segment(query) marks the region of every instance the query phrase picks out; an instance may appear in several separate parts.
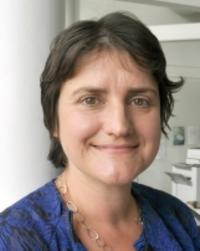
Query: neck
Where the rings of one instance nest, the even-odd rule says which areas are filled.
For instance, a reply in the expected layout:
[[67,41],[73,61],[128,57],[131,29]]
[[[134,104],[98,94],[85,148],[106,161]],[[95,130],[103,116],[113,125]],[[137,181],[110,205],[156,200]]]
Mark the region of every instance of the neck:
[[87,219],[89,223],[101,224],[105,224],[116,225],[123,221],[129,221],[133,215],[138,218],[139,216],[137,205],[134,199],[131,194],[131,184],[125,185],[108,185],[92,180],[80,175],[71,172],[70,169],[65,169],[62,175],[62,181],[64,185],[68,186],[70,197],[73,202],[76,206]]

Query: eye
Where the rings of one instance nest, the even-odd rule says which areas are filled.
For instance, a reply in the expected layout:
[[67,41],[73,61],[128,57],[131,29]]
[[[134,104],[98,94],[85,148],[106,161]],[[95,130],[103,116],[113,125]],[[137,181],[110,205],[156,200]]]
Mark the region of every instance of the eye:
[[101,102],[100,101],[97,97],[93,96],[89,96],[84,98],[81,100],[82,103],[86,105],[93,106],[97,105]]
[[145,108],[150,106],[150,101],[148,99],[141,97],[136,97],[130,100],[130,104],[132,104],[139,107]]

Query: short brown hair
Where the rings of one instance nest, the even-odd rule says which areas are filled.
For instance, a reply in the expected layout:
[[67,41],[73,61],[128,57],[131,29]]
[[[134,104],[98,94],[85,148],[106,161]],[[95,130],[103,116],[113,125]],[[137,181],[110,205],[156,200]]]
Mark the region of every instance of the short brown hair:
[[167,135],[166,128],[169,128],[168,121],[172,113],[174,102],[173,93],[183,85],[183,78],[176,82],[169,80],[166,71],[166,60],[158,40],[145,25],[135,18],[128,14],[116,12],[107,15],[96,21],[92,20],[78,21],[60,33],[55,39],[53,43],[44,69],[41,76],[41,99],[44,116],[44,123],[50,134],[51,142],[51,146],[48,158],[50,159],[56,167],[66,166],[67,162],[67,158],[63,151],[59,140],[53,137],[53,132],[55,129],[57,121],[57,104],[62,84],[73,75],[76,66],[82,56],[88,54],[96,49],[109,48],[126,51],[133,58],[136,63],[144,68],[149,70],[156,81],[158,85],[160,98],[161,110],[161,128],[163,133]]

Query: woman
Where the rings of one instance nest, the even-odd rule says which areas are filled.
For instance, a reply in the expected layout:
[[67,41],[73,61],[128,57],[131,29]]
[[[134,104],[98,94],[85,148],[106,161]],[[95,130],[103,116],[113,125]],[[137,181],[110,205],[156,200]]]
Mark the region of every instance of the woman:
[[167,135],[168,120],[172,112],[174,102],[172,93],[182,86],[183,81],[175,82],[170,81],[166,74],[166,61],[158,41],[150,31],[139,21],[127,15],[120,13],[114,13],[106,16],[97,21],[80,21],[63,31],[55,40],[41,77],[42,104],[44,113],[44,122],[50,134],[51,140],[51,146],[49,158],[55,165],[64,167],[63,173],[56,179],[35,191],[3,212],[0,217],[0,250],[62,250],[79,251],[83,250],[96,251],[100,250],[127,251],[139,250],[170,251],[195,251],[200,250],[200,234],[188,208],[181,202],[169,195],[145,186],[131,182],[151,164],[158,150],[161,132]]

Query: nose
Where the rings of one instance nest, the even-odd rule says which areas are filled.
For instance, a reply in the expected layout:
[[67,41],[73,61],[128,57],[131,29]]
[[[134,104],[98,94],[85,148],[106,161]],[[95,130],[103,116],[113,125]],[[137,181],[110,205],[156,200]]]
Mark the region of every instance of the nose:
[[115,136],[116,138],[129,136],[131,133],[133,129],[133,124],[132,120],[131,115],[125,105],[121,104],[113,104],[113,105],[108,107],[107,110],[107,112],[105,116],[104,131],[105,129],[106,134]]

